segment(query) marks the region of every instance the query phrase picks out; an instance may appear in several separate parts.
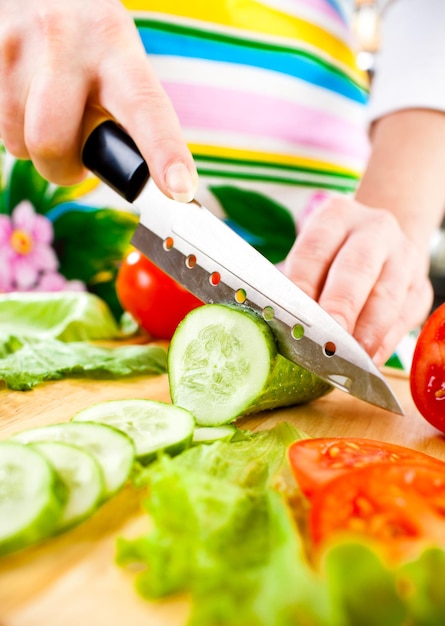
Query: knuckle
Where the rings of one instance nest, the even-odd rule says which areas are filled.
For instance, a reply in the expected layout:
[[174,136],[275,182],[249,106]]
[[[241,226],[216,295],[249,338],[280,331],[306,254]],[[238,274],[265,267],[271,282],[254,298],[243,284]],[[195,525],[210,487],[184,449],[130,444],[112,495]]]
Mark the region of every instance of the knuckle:
[[353,245],[343,247],[341,252],[341,256],[337,259],[342,272],[351,276],[351,282],[374,281],[379,273],[380,260],[373,255],[365,246]]
[[48,161],[62,161],[65,157],[66,152],[63,145],[56,141],[57,140],[51,141],[49,137],[44,137],[38,133],[33,134],[28,134],[26,137],[26,145],[29,152],[33,159]]
[[333,196],[320,205],[320,210],[326,214],[330,214],[331,213],[337,216],[339,213],[343,213],[350,210],[351,206],[351,202],[347,198],[337,196]]
[[311,215],[312,221],[319,221],[323,224],[330,225],[338,223],[339,219],[341,221],[342,217],[341,217],[345,210],[342,200],[336,197],[332,197],[325,200],[318,205]]
[[14,29],[3,27],[0,30],[0,71],[3,75],[8,73],[16,64],[21,56],[22,44],[22,37],[19,29]]
[[374,288],[374,293],[376,298],[380,301],[387,303],[388,309],[395,308],[398,306],[403,297],[402,293],[399,293],[400,289],[395,285],[391,282],[387,281],[378,281]]
[[140,110],[142,115],[146,116],[149,111],[154,116],[165,109],[167,103],[165,94],[161,90],[158,85],[154,84],[147,79],[145,72],[141,71],[139,78],[138,73],[139,73],[136,69],[128,86],[129,92],[129,96],[136,110]]
[[132,26],[133,23],[127,12],[123,10],[123,6],[119,3],[107,3],[95,2],[95,10],[86,19],[91,20],[94,31],[97,34],[99,41],[102,36],[107,40],[111,39],[115,41],[120,35],[124,27]]
[[63,10],[61,4],[59,8],[56,3],[52,3],[51,7],[47,7],[44,3],[36,8],[34,19],[35,28],[38,30],[43,37],[45,41],[50,42],[62,41],[65,39],[67,31],[67,17]]
[[385,209],[375,208],[377,209],[371,209],[370,218],[375,226],[382,232],[390,236],[391,236],[395,233],[399,233],[400,229],[399,224],[396,218],[392,213]]
[[326,238],[328,232],[323,224],[317,223],[312,228],[304,231],[298,235],[295,246],[295,249],[301,261],[306,262],[319,262],[324,261],[328,253],[327,252]]
[[417,273],[421,270],[427,272],[426,261],[422,256],[419,249],[412,244],[406,237],[402,243],[401,249],[401,253],[403,260],[403,262],[406,268],[412,268],[412,271]]
[[56,127],[51,131],[46,120],[39,118],[32,124],[28,124],[25,130],[25,143],[30,154],[36,159],[41,159],[47,161],[53,161],[65,159],[68,152],[72,151],[72,144],[68,137],[58,131]]

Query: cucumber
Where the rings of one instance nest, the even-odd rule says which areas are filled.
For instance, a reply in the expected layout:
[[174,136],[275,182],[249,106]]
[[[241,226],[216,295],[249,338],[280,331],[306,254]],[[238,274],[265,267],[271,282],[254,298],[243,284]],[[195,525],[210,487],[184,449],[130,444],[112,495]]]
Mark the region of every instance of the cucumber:
[[0,443],[0,556],[25,547],[49,536],[57,525],[64,506],[66,495],[63,487],[59,482],[56,474],[48,460],[36,450],[16,442],[4,441]]
[[94,513],[104,499],[105,495],[105,483],[101,467],[92,454],[74,445],[60,442],[41,442],[30,445],[48,459],[67,490],[67,500],[57,523],[55,530],[60,531],[68,529]]
[[76,445],[92,454],[99,464],[103,473],[105,484],[105,498],[109,497],[119,490],[129,477],[135,457],[135,451],[133,442],[128,436],[113,427],[102,424],[68,422],[33,428],[14,435],[11,439],[26,444],[30,443],[55,441]]
[[215,426],[229,423],[242,415],[274,408],[308,402],[326,393],[331,389],[329,384],[278,354],[274,335],[267,323],[255,312],[239,306],[215,304],[207,304],[192,310],[179,324],[172,338],[168,353],[168,375],[170,392],[173,403],[190,411],[194,416],[197,424],[201,426]]
[[243,310],[216,304],[209,304],[195,309],[186,316],[178,326],[172,338],[168,353],[168,378],[171,397],[174,404],[187,409],[193,414],[198,425],[220,425],[231,421],[246,411],[265,386],[271,372],[277,351],[273,335],[266,323]]
[[230,441],[236,432],[237,431],[236,427],[230,424],[226,424],[224,425],[211,427],[209,426],[197,427],[194,431],[192,444],[209,444],[218,441]]
[[163,451],[171,455],[178,454],[191,445],[195,424],[194,418],[190,412],[182,408],[158,401],[143,399],[123,399],[125,400],[107,401],[93,405],[77,413],[72,419],[76,422],[95,422],[104,423],[124,432],[133,440],[136,452],[136,457],[142,464],[146,464],[155,458],[158,452]]
[[332,390],[332,386],[304,368],[296,364],[277,353],[273,368],[268,383],[248,409],[244,414],[258,413],[269,409],[306,403],[324,395]]

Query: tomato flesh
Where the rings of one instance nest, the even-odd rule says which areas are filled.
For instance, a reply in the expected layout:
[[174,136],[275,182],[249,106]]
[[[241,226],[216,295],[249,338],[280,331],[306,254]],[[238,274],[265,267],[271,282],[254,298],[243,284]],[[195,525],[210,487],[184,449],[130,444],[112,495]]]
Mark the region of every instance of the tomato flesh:
[[424,418],[440,431],[445,432],[445,302],[434,311],[425,323],[416,342],[410,374],[410,388],[415,405]]
[[116,281],[116,293],[123,308],[130,313],[142,328],[154,338],[170,340],[175,331],[177,326],[187,313],[202,304],[200,300],[175,281],[152,262],[137,250],[132,250],[125,257],[120,267]]
[[353,470],[376,463],[398,463],[402,461],[423,462],[438,464],[445,469],[445,465],[441,461],[421,452],[397,445],[364,438],[314,438],[300,440],[291,445],[288,451],[288,457],[295,478],[301,490],[306,497],[312,498],[316,491],[338,476],[348,473]]
[[445,471],[438,466],[430,464],[418,464],[404,461],[399,463],[383,463],[366,466],[338,476],[318,490],[311,502],[309,525],[310,535],[316,552],[340,537],[367,539],[378,543],[387,557],[393,561],[407,559],[421,548],[430,545],[445,546]]

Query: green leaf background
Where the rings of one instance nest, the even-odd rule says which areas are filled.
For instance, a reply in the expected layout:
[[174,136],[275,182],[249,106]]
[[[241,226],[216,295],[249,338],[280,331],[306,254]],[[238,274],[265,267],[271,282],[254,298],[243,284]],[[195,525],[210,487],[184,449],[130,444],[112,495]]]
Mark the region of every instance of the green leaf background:
[[287,255],[294,242],[296,235],[296,227],[291,213],[283,206],[260,193],[229,186],[211,186],[210,190],[218,200],[227,217],[226,222],[230,226],[273,263],[277,263],[283,260]]
[[129,247],[131,237],[137,225],[137,217],[131,213],[111,208],[96,209],[92,207],[70,207],[53,222],[55,237],[55,247],[60,263],[60,270],[68,280],[77,279],[84,281],[90,291],[103,298],[117,317],[122,311],[115,292],[115,279],[122,259]]

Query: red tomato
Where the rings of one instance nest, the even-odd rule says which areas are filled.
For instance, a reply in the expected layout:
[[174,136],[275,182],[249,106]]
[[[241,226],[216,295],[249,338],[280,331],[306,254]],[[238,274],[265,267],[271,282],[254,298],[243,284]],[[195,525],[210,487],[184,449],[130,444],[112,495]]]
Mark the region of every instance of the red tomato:
[[413,399],[419,411],[423,417],[440,431],[445,432],[445,302],[433,312],[424,325],[417,340],[410,375],[410,386]]
[[132,250],[124,259],[119,270],[116,281],[116,292],[122,307],[131,314],[144,330],[154,337],[161,339],[170,339],[179,323],[188,312],[203,304],[200,300],[166,274],[158,267],[137,250]]
[[312,498],[316,492],[327,483],[339,476],[350,472],[358,468],[378,463],[396,463],[404,461],[416,463],[429,463],[439,465],[445,470],[445,464],[439,460],[417,451],[393,444],[362,438],[315,438],[300,440],[291,445],[288,451],[288,457],[295,478],[301,490],[306,497]]
[[322,487],[314,496],[310,512],[309,529],[316,556],[320,549],[339,539],[368,539],[377,543],[387,558],[393,561],[408,559],[427,545],[445,545],[445,470],[432,464],[417,464],[404,461],[399,463],[384,463],[369,465],[339,476]]

